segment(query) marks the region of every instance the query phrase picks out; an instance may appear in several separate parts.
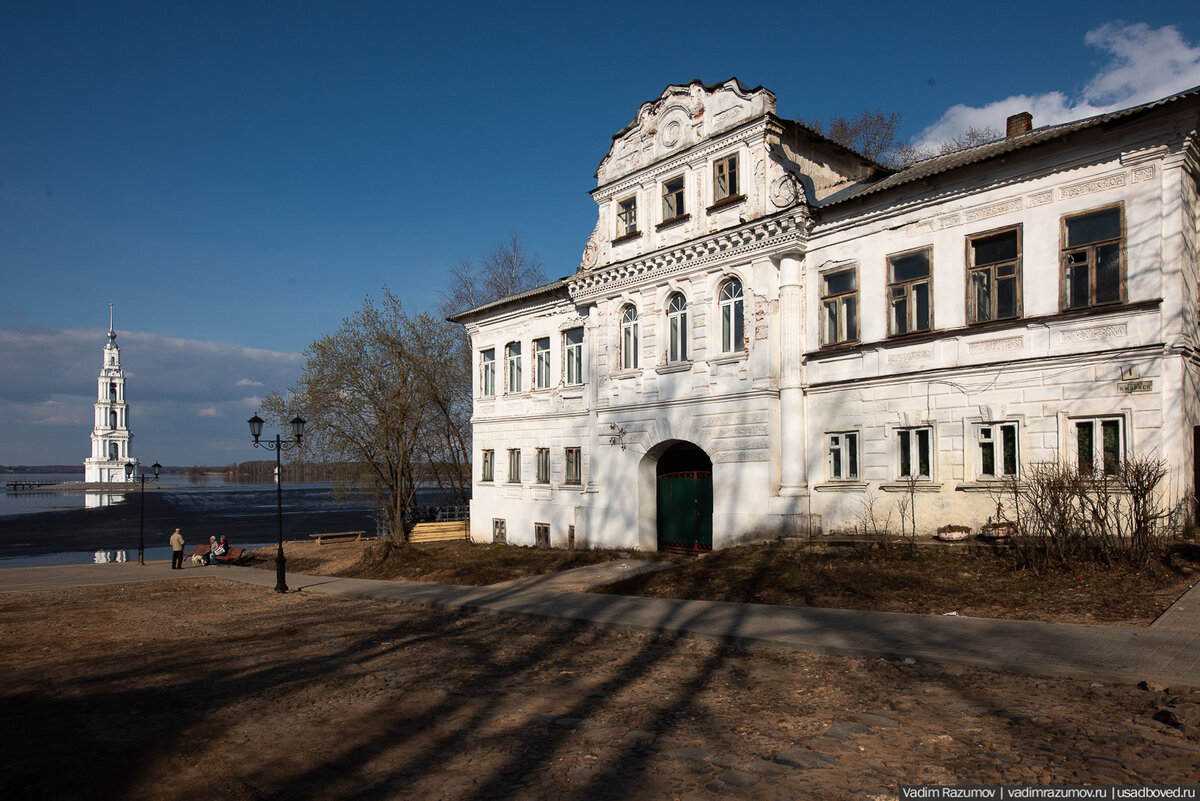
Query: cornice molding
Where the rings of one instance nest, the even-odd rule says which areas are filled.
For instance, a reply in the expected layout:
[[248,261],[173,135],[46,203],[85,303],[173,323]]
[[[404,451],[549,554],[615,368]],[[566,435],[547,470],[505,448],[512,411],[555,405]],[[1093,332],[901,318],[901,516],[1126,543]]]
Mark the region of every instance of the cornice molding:
[[657,281],[685,270],[692,270],[723,260],[751,254],[774,255],[789,252],[804,252],[812,225],[807,206],[797,206],[783,215],[759,220],[692,240],[682,244],[592,271],[579,273],[567,279],[567,289],[574,302],[583,303],[646,281]]

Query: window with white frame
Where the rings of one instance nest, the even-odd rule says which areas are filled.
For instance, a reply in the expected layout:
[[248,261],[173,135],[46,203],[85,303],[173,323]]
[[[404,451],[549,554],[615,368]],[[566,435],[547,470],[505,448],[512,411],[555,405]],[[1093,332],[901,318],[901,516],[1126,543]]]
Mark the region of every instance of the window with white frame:
[[637,222],[637,199],[635,195],[617,201],[617,230],[615,235],[619,238],[625,236],[632,236],[638,233]]
[[496,393],[496,369],[495,348],[490,348],[480,352],[480,390],[481,396],[494,396]]
[[719,315],[721,323],[721,348],[723,353],[732,353],[742,351],[744,347],[744,302],[742,284],[736,280],[729,280],[722,285],[719,294]]
[[1018,424],[1014,421],[978,424],[974,426],[975,472],[978,479],[999,479],[1018,476],[1019,467],[1018,436]]
[[521,343],[517,342],[507,344],[505,349],[507,368],[507,393],[518,393],[522,391]]
[[551,385],[551,376],[550,372],[551,362],[550,339],[547,337],[534,340],[535,370],[535,388],[540,389],[548,389]]
[[820,279],[822,302],[822,345],[830,345],[856,341],[858,337],[858,325],[857,320],[858,302],[856,266],[842,269],[831,270],[821,274]]
[[734,155],[714,162],[713,202],[716,203],[725,199],[737,196],[739,192],[738,185],[738,156]]
[[493,449],[486,449],[482,451],[481,468],[481,481],[494,481],[494,471],[495,453]]
[[629,370],[639,368],[639,325],[637,312],[634,307],[630,306],[623,311],[621,321],[621,349],[622,369]]
[[567,330],[563,335],[565,355],[565,385],[578,385],[583,383],[583,328]]
[[548,448],[537,448],[535,452],[536,459],[535,470],[536,483],[549,483],[550,479],[550,452]]
[[1123,230],[1122,209],[1119,205],[1063,218],[1062,286],[1063,284],[1063,309],[1083,308],[1096,305],[1121,302],[1124,293]]
[[933,432],[931,427],[911,427],[895,429],[896,476],[901,479],[910,479],[927,480],[931,478],[932,460]]
[[931,324],[931,250],[927,248],[920,250],[889,256],[889,335],[900,335],[913,332],[930,330]]
[[684,176],[679,176],[663,182],[662,203],[662,222],[669,222],[686,214],[685,209]]
[[1118,471],[1126,450],[1125,419],[1121,416],[1110,417],[1074,418],[1070,420],[1070,432],[1072,440],[1072,448],[1079,471],[1086,473],[1110,475]]
[[521,471],[520,467],[521,457],[521,453],[520,449],[509,449],[507,453],[508,455],[508,481],[511,483],[520,483],[521,479]]
[[1020,227],[968,238],[968,323],[976,323],[1019,317],[1021,313]]
[[855,481],[859,479],[859,432],[835,432],[827,435],[827,476],[830,481]]
[[581,484],[581,447],[567,447],[565,450],[565,472],[564,483],[570,485],[577,485]]
[[668,361],[674,363],[687,361],[689,357],[689,345],[688,340],[689,334],[687,301],[681,293],[674,293],[668,303],[667,316],[669,335]]

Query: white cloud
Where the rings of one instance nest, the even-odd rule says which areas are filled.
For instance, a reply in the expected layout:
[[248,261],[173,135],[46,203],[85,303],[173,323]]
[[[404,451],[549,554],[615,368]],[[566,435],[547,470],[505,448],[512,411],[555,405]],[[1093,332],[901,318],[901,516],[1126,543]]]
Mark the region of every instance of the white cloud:
[[1192,47],[1174,26],[1152,28],[1144,23],[1107,23],[1087,33],[1084,38],[1087,44],[1109,54],[1109,61],[1087,84],[1078,98],[1057,91],[1036,95],[1014,95],[979,107],[956,105],[947,110],[940,119],[922,131],[912,143],[919,148],[936,146],[965,132],[969,127],[1002,129],[1007,117],[1026,110],[1031,113],[1036,127],[1058,124],[1141,104],[1200,85],[1200,47]]
[[244,378],[237,381],[234,386],[239,387],[245,387],[249,386],[256,387],[260,387],[264,386],[263,382]]
[[197,410],[197,416],[202,417],[217,417],[218,413],[216,408],[212,406],[205,406],[207,407],[202,407]]

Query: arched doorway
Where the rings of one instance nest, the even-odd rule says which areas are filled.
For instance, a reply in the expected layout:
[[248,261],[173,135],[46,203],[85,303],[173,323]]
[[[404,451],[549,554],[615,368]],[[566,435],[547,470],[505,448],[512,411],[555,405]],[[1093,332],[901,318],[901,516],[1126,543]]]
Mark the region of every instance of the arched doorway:
[[662,453],[656,465],[656,506],[657,544],[659,550],[708,551],[712,550],[712,515],[713,507],[712,462],[702,449],[689,442],[678,442]]

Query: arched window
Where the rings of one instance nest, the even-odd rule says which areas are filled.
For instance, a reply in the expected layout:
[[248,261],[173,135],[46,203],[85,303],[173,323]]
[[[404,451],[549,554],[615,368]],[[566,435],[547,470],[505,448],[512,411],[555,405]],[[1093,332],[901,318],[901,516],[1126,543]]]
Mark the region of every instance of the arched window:
[[637,312],[635,308],[631,306],[625,309],[622,315],[621,329],[622,333],[621,347],[622,359],[622,369],[630,370],[638,368],[639,364],[638,350],[639,346],[639,329]]
[[730,280],[723,285],[719,294],[719,310],[721,322],[721,334],[722,352],[731,353],[743,350],[744,346],[744,313],[743,292],[741,283],[736,280]]
[[668,362],[683,362],[689,359],[688,332],[688,318],[687,303],[682,294],[676,293],[669,299],[667,314],[669,333],[669,345]]

